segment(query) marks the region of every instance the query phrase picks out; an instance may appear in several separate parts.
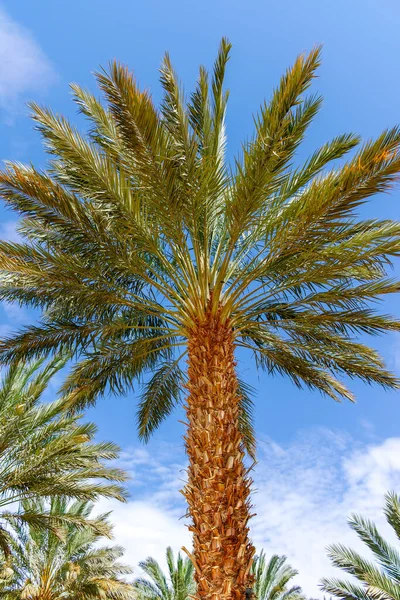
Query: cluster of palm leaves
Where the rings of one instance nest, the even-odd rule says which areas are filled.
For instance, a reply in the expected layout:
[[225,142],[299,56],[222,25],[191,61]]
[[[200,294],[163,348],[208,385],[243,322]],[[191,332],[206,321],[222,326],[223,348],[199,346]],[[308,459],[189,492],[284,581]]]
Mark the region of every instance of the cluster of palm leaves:
[[[9,600],[23,599],[28,600],[57,600],[61,598],[69,600],[129,600],[134,598],[132,586],[120,578],[131,573],[131,569],[118,561],[124,550],[117,546],[100,546],[96,543],[105,536],[111,536],[111,528],[105,514],[91,519],[93,504],[79,499],[69,503],[64,497],[50,500],[49,515],[64,515],[68,522],[62,539],[52,531],[44,528],[38,529],[27,523],[16,523],[13,528],[14,537],[12,542],[13,562],[12,574],[2,582],[1,595]],[[46,505],[43,500],[35,501],[23,501],[24,510],[34,512],[39,511],[44,512]],[[76,527],[76,520],[80,521],[80,526]]]
[[65,396],[49,402],[43,402],[42,398],[51,379],[65,364],[69,355],[56,357],[47,363],[42,359],[27,363],[14,363],[3,375],[0,385],[0,594],[7,599],[53,599],[62,597],[77,600],[92,600],[100,598],[122,600],[132,597],[132,588],[120,578],[131,571],[116,561],[123,552],[119,547],[95,548],[96,542],[104,536],[110,537],[111,529],[105,516],[91,518],[92,502],[103,496],[124,501],[126,493],[121,484],[127,478],[124,472],[108,463],[118,457],[119,449],[113,442],[93,442],[96,431],[94,424],[82,422],[81,415],[67,412],[68,400]]
[[[193,596],[196,589],[193,564],[188,558],[182,558],[179,552],[176,561],[172,549],[168,547],[166,553],[166,561],[169,575],[165,575],[158,562],[150,557],[139,564],[146,577],[136,579],[134,583],[135,592],[140,600],[186,600]],[[287,564],[285,556],[273,555],[268,562],[263,551],[255,557],[252,568],[252,572],[254,576],[254,587],[252,596],[254,600],[306,600],[299,586],[289,586],[289,581],[299,573]]]

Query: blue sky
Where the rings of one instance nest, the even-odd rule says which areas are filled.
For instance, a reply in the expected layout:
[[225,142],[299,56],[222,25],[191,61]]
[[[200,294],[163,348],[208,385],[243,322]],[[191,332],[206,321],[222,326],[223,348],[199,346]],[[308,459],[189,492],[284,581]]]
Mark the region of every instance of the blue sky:
[[[396,0],[352,0],[287,2],[220,0],[186,1],[72,0],[68,2],[13,0],[0,3],[0,158],[45,165],[40,140],[27,116],[26,101],[34,99],[78,121],[68,88],[69,81],[94,89],[92,72],[115,57],[132,67],[140,83],[159,99],[158,69],[164,50],[168,50],[187,90],[194,85],[199,63],[211,65],[221,36],[228,36],[234,45],[226,82],[231,91],[227,122],[229,152],[231,157],[252,131],[252,116],[297,54],[323,43],[323,64],[313,89],[325,97],[323,108],[307,138],[299,159],[336,134],[352,130],[367,138],[400,121],[400,80],[398,73],[400,6]],[[256,425],[261,444],[258,468],[255,475],[257,519],[253,528],[257,545],[273,551],[285,552],[300,571],[299,582],[316,596],[316,581],[329,569],[322,550],[327,543],[347,535],[345,521],[348,512],[361,509],[378,518],[384,489],[400,484],[400,395],[352,383],[358,399],[357,405],[338,404],[307,391],[298,391],[286,380],[256,375],[252,364],[240,358],[240,371],[257,388]],[[185,463],[181,448],[182,426],[178,423],[179,413],[169,419],[145,449],[136,441],[134,394],[123,398],[103,399],[89,416],[98,423],[101,437],[115,440],[124,448],[124,459],[132,472],[132,501],[125,507],[116,507],[117,532],[133,562],[151,552],[159,556],[169,542],[177,548],[186,540],[183,525],[177,518],[184,511],[176,491],[180,471]],[[400,188],[391,195],[373,199],[363,212],[369,216],[399,218]],[[393,335],[372,341],[394,370],[400,371],[400,338]],[[26,311],[5,305],[0,311],[0,334],[28,322],[33,317]],[[15,217],[0,205],[0,236],[13,238]],[[399,315],[398,299],[389,299],[384,310]]]

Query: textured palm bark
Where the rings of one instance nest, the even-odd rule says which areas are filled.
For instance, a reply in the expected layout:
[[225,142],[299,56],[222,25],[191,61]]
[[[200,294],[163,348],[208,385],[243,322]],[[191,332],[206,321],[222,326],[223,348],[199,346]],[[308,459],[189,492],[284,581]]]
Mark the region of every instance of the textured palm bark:
[[238,385],[235,369],[233,331],[228,322],[222,325],[218,315],[207,314],[203,322],[199,323],[190,336],[188,347],[188,396],[186,408],[188,428],[185,438],[187,453],[189,458],[188,483],[183,492],[187,500],[192,524],[188,527],[193,534],[193,553],[191,557],[194,563],[198,598],[204,600],[245,599],[247,588],[253,586],[249,572],[253,560],[254,548],[250,541],[248,524],[251,507],[249,497],[252,482],[244,465],[244,450],[242,438],[238,426],[238,415],[239,407]]

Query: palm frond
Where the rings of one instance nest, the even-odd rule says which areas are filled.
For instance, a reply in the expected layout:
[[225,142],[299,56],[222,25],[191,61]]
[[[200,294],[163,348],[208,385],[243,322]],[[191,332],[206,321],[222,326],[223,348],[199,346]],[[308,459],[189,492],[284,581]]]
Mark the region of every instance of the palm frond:
[[183,558],[179,552],[176,560],[172,550],[169,546],[166,551],[166,559],[168,570],[168,576],[164,574],[159,564],[154,558],[150,557],[138,564],[147,576],[138,578],[134,582],[134,588],[137,595],[140,600],[189,600],[195,592],[195,584],[193,574],[193,563],[187,558]]
[[[356,600],[399,600],[400,596],[399,590],[400,576],[400,552],[382,537],[373,522],[358,515],[353,515],[349,520],[349,524],[373,554],[374,561],[364,559],[361,555],[351,549],[339,544],[333,545],[328,548],[328,554],[333,565],[345,571],[357,579],[360,585],[355,585],[349,582],[336,579],[330,579],[326,578],[321,581],[321,586],[323,590],[340,598]],[[398,511],[400,504],[400,498],[395,494],[390,492],[387,496],[384,511],[388,522],[396,532]]]
[[260,555],[256,556],[253,563],[251,572],[254,578],[254,585],[253,583],[254,594],[257,600],[304,600],[304,596],[299,586],[288,587],[288,583],[299,573],[286,563],[286,556],[273,555],[267,563],[266,559],[265,552],[261,551]]

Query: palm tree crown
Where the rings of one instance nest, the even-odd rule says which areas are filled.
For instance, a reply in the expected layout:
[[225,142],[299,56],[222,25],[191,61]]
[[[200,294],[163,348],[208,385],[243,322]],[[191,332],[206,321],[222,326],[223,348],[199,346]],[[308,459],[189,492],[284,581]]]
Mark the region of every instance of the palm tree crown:
[[[324,591],[343,600],[398,600],[400,592],[400,549],[387,542],[381,535],[373,522],[358,515],[353,515],[348,522],[350,526],[371,551],[376,565],[373,561],[365,559],[358,553],[340,544],[333,545],[328,548],[329,556],[334,566],[341,568],[355,578],[356,582],[343,580],[335,578],[323,578],[321,587]],[[384,511],[387,521],[392,528],[396,536],[400,541],[400,497],[394,493],[387,493]]]
[[[132,586],[120,578],[132,572],[130,568],[118,561],[123,554],[123,549],[117,546],[98,546],[103,534],[110,536],[111,530],[106,514],[91,519],[92,503],[79,500],[69,503],[64,498],[56,498],[51,501],[48,513],[56,515],[65,514],[64,539],[47,530],[38,530],[30,525],[17,524],[14,528],[12,575],[2,582],[2,596],[9,600],[17,599],[28,600],[57,600],[62,598],[69,600],[133,600],[134,595]],[[41,501],[24,501],[25,511],[46,511],[45,502]],[[75,526],[78,519],[82,523],[80,527]]]
[[267,563],[264,551],[261,551],[260,555],[255,557],[252,567],[252,571],[254,576],[254,595],[256,600],[306,600],[299,586],[288,586],[290,580],[299,573],[286,562],[286,556],[273,555]]
[[195,592],[195,583],[193,575],[193,563],[187,558],[183,558],[179,552],[176,561],[172,550],[169,546],[166,551],[166,559],[168,570],[168,579],[157,561],[151,557],[139,563],[139,565],[148,578],[137,578],[134,582],[134,586],[138,600],[188,600]]
[[41,355],[62,347],[78,351],[82,357],[65,384],[66,391],[74,388],[78,404],[86,404],[109,387],[116,392],[126,390],[146,369],[155,372],[144,387],[138,415],[140,435],[146,439],[179,400],[183,375],[180,359],[193,326],[209,306],[234,328],[235,345],[251,349],[260,368],[286,374],[297,384],[316,388],[336,399],[353,397],[334,375],[342,373],[391,388],[397,383],[373,350],[353,340],[353,333],[398,329],[398,322],[369,308],[369,302],[398,289],[398,284],[384,276],[391,257],[399,252],[400,226],[395,222],[357,219],[354,211],[372,195],[389,190],[400,172],[400,130],[396,126],[364,145],[344,166],[327,169],[331,161],[345,155],[360,142],[355,134],[340,135],[320,148],[299,168],[291,167],[294,154],[321,105],[319,96],[304,97],[319,64],[319,49],[298,58],[255,120],[256,132],[230,167],[226,161],[224,121],[227,97],[222,84],[231,44],[223,40],[210,84],[206,70],[201,67],[198,84],[187,104],[167,55],[160,70],[164,98],[158,111],[147,92],[141,92],[129,71],[116,63],[96,76],[107,106],[75,84],[72,88],[78,107],[91,123],[87,137],[80,134],[66,119],[32,103],[33,115],[51,158],[47,173],[19,164],[10,164],[0,177],[0,193],[7,204],[25,218],[20,229],[28,243],[0,243],[1,298],[43,308],[43,322],[1,343],[2,360]]
[[51,515],[32,504],[27,511],[20,503],[24,500],[42,498],[61,495],[81,499],[95,499],[102,496],[124,499],[125,493],[118,483],[127,479],[123,471],[106,465],[107,461],[118,457],[118,447],[111,442],[93,443],[96,427],[91,423],[80,423],[80,415],[66,415],[67,400],[63,398],[41,405],[40,400],[52,376],[66,363],[67,357],[57,357],[43,366],[43,358],[28,364],[13,364],[3,376],[0,386],[0,545],[4,553],[9,554],[9,533],[6,525],[14,525],[23,521],[39,528],[51,528],[55,532],[67,517],[62,513],[57,516],[54,510]]

